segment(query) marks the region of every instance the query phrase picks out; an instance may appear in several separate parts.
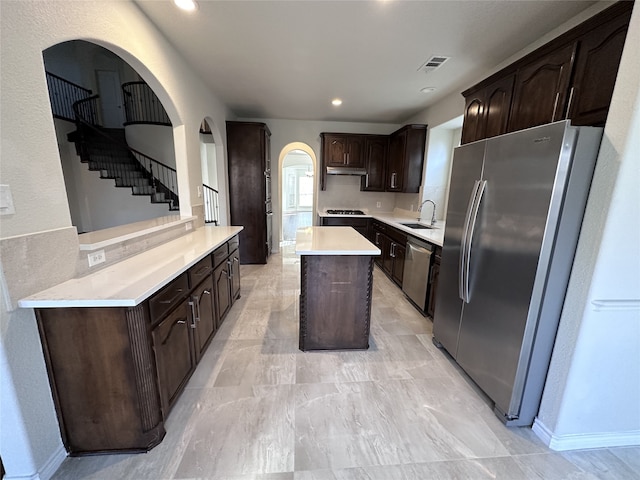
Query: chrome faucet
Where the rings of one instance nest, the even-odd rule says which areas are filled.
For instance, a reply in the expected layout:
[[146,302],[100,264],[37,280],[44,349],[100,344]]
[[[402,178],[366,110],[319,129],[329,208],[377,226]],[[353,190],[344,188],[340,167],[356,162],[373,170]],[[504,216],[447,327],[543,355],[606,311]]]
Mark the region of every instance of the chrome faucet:
[[422,207],[423,207],[425,203],[430,202],[433,206],[433,210],[432,214],[431,223],[432,226],[436,224],[436,204],[432,200],[428,199],[423,202],[420,205],[417,210],[419,214],[418,216],[418,220],[422,219],[421,218],[420,212],[422,211]]

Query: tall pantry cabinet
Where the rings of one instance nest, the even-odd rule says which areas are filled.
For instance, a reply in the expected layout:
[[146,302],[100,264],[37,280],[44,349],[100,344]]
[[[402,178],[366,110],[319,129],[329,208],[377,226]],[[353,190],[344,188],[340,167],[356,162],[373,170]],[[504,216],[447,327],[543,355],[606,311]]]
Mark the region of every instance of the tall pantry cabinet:
[[272,249],[272,240],[271,225],[272,219],[271,186],[270,132],[265,123],[226,121],[227,137],[227,152],[229,179],[229,189],[231,224],[245,227],[240,233],[240,264],[266,264]]

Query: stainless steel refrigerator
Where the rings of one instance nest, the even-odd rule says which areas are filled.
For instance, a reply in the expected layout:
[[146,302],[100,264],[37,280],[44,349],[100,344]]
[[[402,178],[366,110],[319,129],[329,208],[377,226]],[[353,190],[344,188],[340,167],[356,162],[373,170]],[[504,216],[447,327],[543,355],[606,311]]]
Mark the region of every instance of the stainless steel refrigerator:
[[455,149],[433,327],[434,343],[445,348],[472,379],[494,402],[494,411],[507,425],[522,426],[531,425],[538,410],[565,296],[594,167],[602,135],[602,128],[571,126],[569,121],[561,121],[464,145]]

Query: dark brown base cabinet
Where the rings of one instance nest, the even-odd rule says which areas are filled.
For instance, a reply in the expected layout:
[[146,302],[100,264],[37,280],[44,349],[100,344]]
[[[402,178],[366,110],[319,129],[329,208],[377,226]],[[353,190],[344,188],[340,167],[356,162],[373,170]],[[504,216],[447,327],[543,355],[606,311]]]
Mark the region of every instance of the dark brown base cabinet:
[[406,249],[407,235],[403,232],[381,222],[374,220],[372,224],[370,240],[382,251],[381,255],[376,258],[376,262],[382,269],[398,286],[402,287]]
[[359,233],[367,238],[368,226],[369,222],[368,218],[329,217],[321,217],[321,226],[349,226],[355,229]]
[[606,120],[634,2],[620,1],[579,25],[462,93],[465,98],[465,110],[461,144],[556,121],[569,118],[573,125],[603,126]]
[[353,255],[302,255],[301,260],[300,329],[299,338],[299,348],[303,351],[314,350],[365,349],[369,347],[370,320],[373,276],[373,257]]
[[437,293],[441,261],[442,247],[436,247],[434,255],[434,260],[431,266],[429,282],[427,304],[426,314],[433,319],[435,310],[435,304]]
[[240,295],[238,240],[234,237],[136,307],[57,308],[37,309],[36,314],[52,391],[65,448],[71,455],[124,452],[144,452],[159,444],[165,435],[164,422],[232,304]]

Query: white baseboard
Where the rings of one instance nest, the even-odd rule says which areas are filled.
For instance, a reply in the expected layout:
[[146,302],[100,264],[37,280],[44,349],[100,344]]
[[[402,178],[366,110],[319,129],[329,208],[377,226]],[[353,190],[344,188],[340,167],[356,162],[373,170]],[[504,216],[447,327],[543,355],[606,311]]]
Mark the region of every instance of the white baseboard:
[[68,454],[65,449],[63,445],[60,445],[58,449],[53,453],[45,464],[42,468],[40,468],[38,480],[50,480],[53,476],[55,472],[59,469],[63,462],[67,457]]
[[54,452],[40,469],[37,473],[26,475],[13,475],[5,474],[2,480],[50,480],[66,458],[67,456],[67,452],[61,444],[58,449]]
[[533,432],[551,449],[555,451],[560,451],[584,449],[603,448],[631,446],[636,446],[640,445],[640,430],[620,432],[594,433],[558,435],[554,435],[540,420],[536,418],[532,427]]

